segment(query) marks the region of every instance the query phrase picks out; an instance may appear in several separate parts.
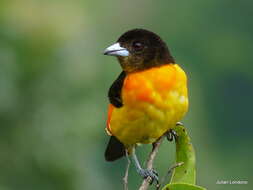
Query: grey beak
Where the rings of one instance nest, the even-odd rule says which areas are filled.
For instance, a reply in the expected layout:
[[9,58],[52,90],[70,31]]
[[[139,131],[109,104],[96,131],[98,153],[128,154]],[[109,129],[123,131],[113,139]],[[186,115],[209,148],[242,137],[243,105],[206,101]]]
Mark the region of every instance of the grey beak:
[[105,55],[117,56],[121,56],[125,57],[129,55],[129,51],[125,48],[121,47],[119,43],[116,43],[112,45],[105,49],[104,54]]

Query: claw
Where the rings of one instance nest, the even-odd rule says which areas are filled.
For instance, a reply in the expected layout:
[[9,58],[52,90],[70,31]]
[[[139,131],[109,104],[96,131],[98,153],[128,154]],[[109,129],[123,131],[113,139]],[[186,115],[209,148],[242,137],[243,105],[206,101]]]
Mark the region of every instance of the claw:
[[149,177],[151,178],[150,183],[152,185],[154,181],[158,184],[159,184],[159,181],[158,174],[154,169],[148,170],[150,169],[143,169],[139,171],[140,175],[145,179]]
[[176,140],[178,136],[177,136],[176,132],[172,129],[168,131],[167,134],[167,140],[169,141],[173,141],[173,139]]
[[158,174],[154,169],[143,169],[141,166],[135,153],[135,147],[133,147],[132,152],[132,157],[136,168],[138,173],[145,179],[149,178],[148,179],[149,183],[152,184],[153,184],[154,180],[157,184],[158,187],[159,183]]

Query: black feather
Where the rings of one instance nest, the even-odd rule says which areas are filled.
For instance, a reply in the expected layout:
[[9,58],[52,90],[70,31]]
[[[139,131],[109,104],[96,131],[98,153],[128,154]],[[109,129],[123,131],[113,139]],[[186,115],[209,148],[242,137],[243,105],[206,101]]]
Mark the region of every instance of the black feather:
[[116,138],[117,137],[111,136],[105,152],[105,157],[106,161],[114,161],[122,157],[123,156],[125,156],[125,149],[124,145]]
[[108,95],[111,105],[112,103],[115,107],[119,108],[123,106],[123,104],[121,96],[122,87],[124,82],[125,76],[126,78],[126,74],[123,70],[121,73],[111,86],[109,90]]

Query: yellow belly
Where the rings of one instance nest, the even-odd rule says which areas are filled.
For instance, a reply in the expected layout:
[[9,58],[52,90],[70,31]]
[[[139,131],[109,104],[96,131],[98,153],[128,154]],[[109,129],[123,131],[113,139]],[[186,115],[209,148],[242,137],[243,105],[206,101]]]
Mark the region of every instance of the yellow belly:
[[111,114],[110,123],[110,131],[115,136],[127,147],[128,147],[137,143],[151,143],[155,141],[167,131],[175,126],[176,122],[180,121],[185,114],[188,108],[187,81],[184,71],[177,65],[170,65],[154,68],[144,71],[127,75],[122,90],[122,94],[123,106],[120,108],[114,108]]

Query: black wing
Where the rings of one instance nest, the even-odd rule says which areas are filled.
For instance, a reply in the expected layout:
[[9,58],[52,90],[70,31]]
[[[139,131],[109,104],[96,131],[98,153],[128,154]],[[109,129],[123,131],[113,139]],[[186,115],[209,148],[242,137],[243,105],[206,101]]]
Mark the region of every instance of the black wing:
[[125,156],[125,149],[124,145],[116,138],[117,137],[111,136],[105,152],[105,157],[106,161],[114,161],[122,157],[123,156]]
[[122,88],[126,74],[123,70],[121,73],[111,86],[108,93],[108,96],[111,104],[118,108],[122,107],[123,105],[121,94]]

